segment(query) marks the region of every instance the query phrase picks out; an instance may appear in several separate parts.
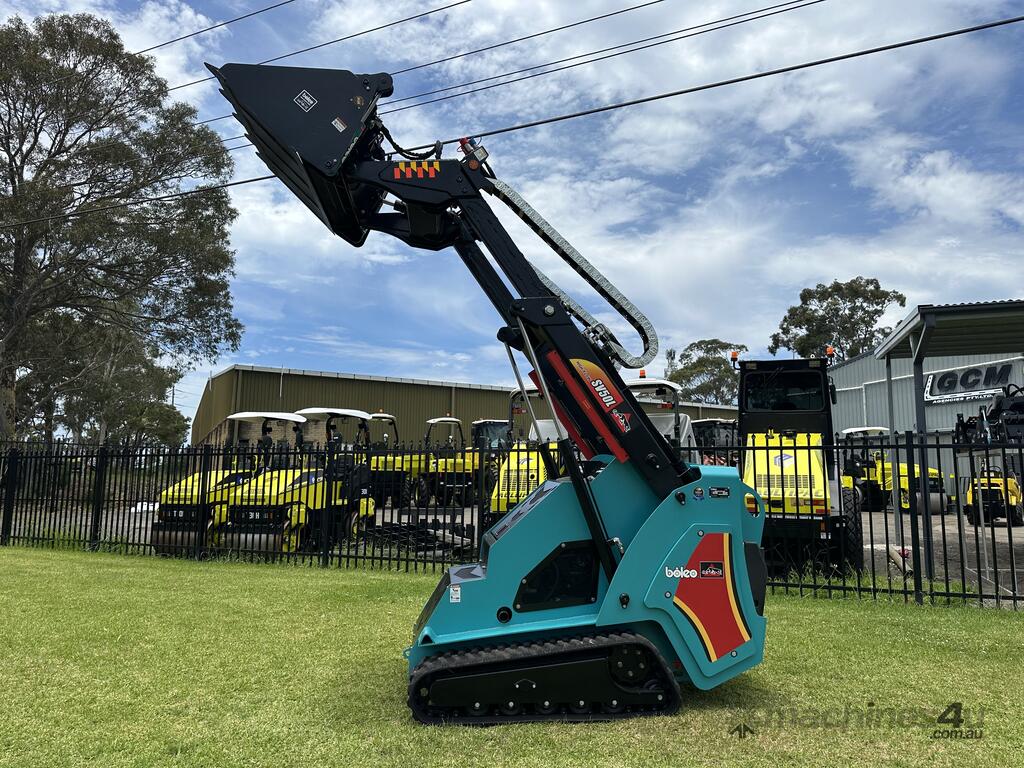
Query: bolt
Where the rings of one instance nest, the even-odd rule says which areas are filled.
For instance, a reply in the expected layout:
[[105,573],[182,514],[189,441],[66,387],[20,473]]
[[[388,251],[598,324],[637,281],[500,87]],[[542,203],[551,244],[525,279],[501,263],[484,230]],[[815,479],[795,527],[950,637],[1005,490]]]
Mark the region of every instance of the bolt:
[[549,317],[553,316],[555,313],[555,309],[553,305],[546,305],[543,309],[544,314]]
[[585,706],[585,702],[582,700],[579,701],[579,706],[581,707]]
[[627,671],[627,676],[632,677],[634,676],[634,672],[632,670],[628,670],[630,671]]
[[525,578],[521,580],[521,584],[525,585],[526,583],[527,585],[527,581]]
[[618,701],[613,699],[611,702],[612,707],[617,706]]
[[639,662],[639,667],[640,669],[644,669],[645,668],[645,664],[641,662],[640,664]]
[[520,687],[518,683],[516,683],[514,687],[517,689],[519,689],[519,687]]
[[662,694],[658,694],[657,696],[657,700],[660,701],[664,700],[663,699],[663,695]]
[[666,599],[670,599],[672,596],[670,592],[666,591],[664,594],[664,595]]
[[537,685],[534,683],[531,684],[532,689],[536,689]]
[[731,652],[731,656],[733,657],[737,657],[738,653],[735,650]]
[[543,703],[544,708],[545,707],[549,707],[550,706],[550,702],[547,700],[546,699]]
[[474,709],[480,709],[481,705],[479,702],[475,702],[474,705]]
[[521,604],[515,604],[516,610],[521,610]]
[[515,705],[514,701],[510,701],[509,700],[508,705],[509,708],[513,708]]
[[698,530],[698,536],[703,537],[704,535],[704,531],[702,530]]
[[617,663],[617,667],[620,668],[624,667],[623,666],[623,662],[619,661]]

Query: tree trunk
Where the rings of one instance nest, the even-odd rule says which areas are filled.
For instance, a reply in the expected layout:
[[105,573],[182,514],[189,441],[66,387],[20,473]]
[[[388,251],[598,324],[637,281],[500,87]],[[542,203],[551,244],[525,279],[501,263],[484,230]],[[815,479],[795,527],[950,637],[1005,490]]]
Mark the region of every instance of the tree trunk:
[[47,445],[51,445],[54,441],[55,404],[54,400],[52,397],[45,401],[42,407],[43,413],[43,421],[44,439]]
[[4,361],[0,360],[0,440],[14,440],[16,436],[16,423],[15,370],[9,365],[3,365]]

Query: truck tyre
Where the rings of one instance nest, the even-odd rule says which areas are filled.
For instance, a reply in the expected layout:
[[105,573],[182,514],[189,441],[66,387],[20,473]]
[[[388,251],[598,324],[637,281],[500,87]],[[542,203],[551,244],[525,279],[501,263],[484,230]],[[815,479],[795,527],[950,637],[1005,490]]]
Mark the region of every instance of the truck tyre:
[[863,531],[860,511],[861,506],[853,489],[846,488],[842,493],[842,504],[844,523],[842,530],[841,550],[842,564],[858,574],[864,569]]
[[1010,512],[1007,517],[1008,526],[1019,526],[1024,525],[1024,503],[1018,503]]
[[964,513],[968,523],[972,526],[977,526],[979,522],[979,518],[976,510],[973,505],[964,505]]
[[420,476],[415,483],[413,496],[415,506],[419,508],[428,508],[432,495],[431,489],[426,477]]

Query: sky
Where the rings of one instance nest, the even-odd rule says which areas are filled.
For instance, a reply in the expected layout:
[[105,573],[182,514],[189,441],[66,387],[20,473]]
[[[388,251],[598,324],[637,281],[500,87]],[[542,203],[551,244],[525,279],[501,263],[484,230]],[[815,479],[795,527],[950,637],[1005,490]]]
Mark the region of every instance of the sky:
[[[494,173],[512,185],[646,314],[658,330],[662,352],[710,336],[746,345],[759,356],[802,287],[864,275],[906,294],[908,305],[1024,298],[1024,72],[1022,24],[486,139]],[[453,251],[418,251],[377,232],[358,250],[333,235],[276,180],[233,188],[234,307],[246,329],[239,352],[201,363],[180,382],[175,403],[191,417],[210,373],[233,363],[496,384],[514,383],[503,347],[494,339],[500,320]],[[1024,3],[993,0],[824,0],[816,4],[622,56],[387,115],[384,120],[399,143],[412,146],[959,28],[1022,13]],[[438,13],[286,59],[280,65],[340,68],[365,73],[397,70],[635,5],[645,0],[473,0]],[[256,62],[449,4],[452,0],[296,0],[286,6],[152,52],[158,72],[171,86],[207,76],[203,63]],[[661,1],[610,18],[396,76],[394,99],[537,65],[767,7],[773,0]],[[216,0],[131,3],[108,0],[0,0],[0,16],[89,11],[110,20],[133,51],[270,4],[270,0]],[[617,332],[626,347],[638,351],[637,339],[539,240],[498,205],[497,212],[526,254]],[[201,120],[231,112],[213,82],[173,91],[174,97],[195,104]],[[251,148],[233,152],[236,179],[268,173]],[[210,124],[226,138],[242,132],[233,119]],[[891,326],[909,310],[896,307],[882,321]],[[661,373],[663,353],[647,370]]]

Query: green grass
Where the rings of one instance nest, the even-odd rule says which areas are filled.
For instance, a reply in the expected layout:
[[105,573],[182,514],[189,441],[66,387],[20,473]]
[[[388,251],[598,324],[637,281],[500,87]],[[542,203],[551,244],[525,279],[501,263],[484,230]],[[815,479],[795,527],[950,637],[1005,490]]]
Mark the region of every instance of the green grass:
[[[1020,692],[1024,689],[1024,618],[1012,612],[777,596],[769,598],[767,655],[763,665],[712,692],[685,691],[684,706],[676,716],[591,725],[542,724],[479,729],[421,727],[411,722],[404,700],[406,668],[401,656],[413,621],[437,577],[427,575],[176,561],[149,558],[8,548],[0,550],[0,766],[325,766],[602,766],[973,765],[1017,765],[1024,747]],[[921,708],[936,716],[952,701],[985,708],[983,738],[974,742],[930,739],[934,726],[821,728],[817,712],[865,711],[871,701],[878,708]],[[756,723],[768,708],[798,713],[803,724],[767,728]],[[746,719],[757,734],[741,741],[727,732]]]

